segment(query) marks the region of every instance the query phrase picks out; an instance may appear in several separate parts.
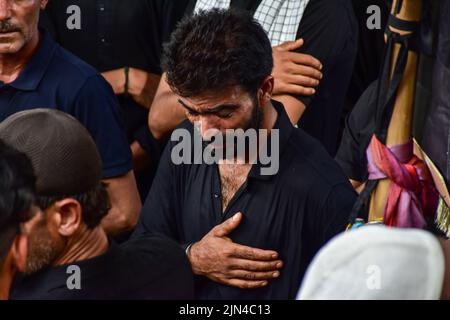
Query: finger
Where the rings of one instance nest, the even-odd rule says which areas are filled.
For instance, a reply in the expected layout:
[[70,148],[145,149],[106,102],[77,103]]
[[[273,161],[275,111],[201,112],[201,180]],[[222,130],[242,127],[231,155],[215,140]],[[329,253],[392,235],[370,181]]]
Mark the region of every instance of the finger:
[[288,51],[292,51],[298,49],[304,44],[304,40],[301,38],[295,41],[291,41],[285,42],[285,45],[283,45],[283,48]]
[[254,289],[264,287],[268,285],[268,282],[263,280],[264,281],[241,280],[243,279],[228,279],[224,281],[225,284],[242,289]]
[[296,52],[288,52],[287,54],[286,52],[287,59],[295,63],[308,66],[315,68],[319,70],[322,70],[322,65],[320,61],[314,57],[310,55]]
[[235,270],[242,270],[258,272],[275,272],[283,267],[283,263],[281,260],[277,260],[268,262],[264,261],[258,261],[242,259],[233,259],[230,263],[230,269]]
[[280,276],[280,272],[278,271],[264,272],[252,272],[245,270],[235,270],[230,272],[230,278],[236,279],[249,280],[270,280],[278,278]]
[[319,85],[320,81],[314,78],[308,76],[300,75],[285,75],[285,80],[288,84],[292,84],[305,87],[312,88],[316,87]]
[[316,90],[314,88],[306,87],[294,84],[286,84],[277,90],[286,94],[304,96],[310,96],[315,94]]
[[308,66],[294,63],[290,63],[286,68],[286,71],[290,74],[297,75],[301,75],[311,77],[317,80],[322,80],[323,76],[322,72],[317,69],[313,67]]
[[264,250],[241,245],[235,243],[234,242],[232,246],[233,246],[231,255],[232,257],[245,259],[261,261],[269,261],[274,260],[278,258],[278,254],[276,251],[270,250]]
[[235,229],[238,227],[242,219],[242,213],[239,212],[232,217],[227,220],[213,229],[214,233],[215,236],[219,237],[223,237],[229,234]]
[[278,46],[274,47],[275,49],[283,51],[292,51],[298,49],[304,44],[304,40],[301,38],[294,41],[287,41],[283,43]]

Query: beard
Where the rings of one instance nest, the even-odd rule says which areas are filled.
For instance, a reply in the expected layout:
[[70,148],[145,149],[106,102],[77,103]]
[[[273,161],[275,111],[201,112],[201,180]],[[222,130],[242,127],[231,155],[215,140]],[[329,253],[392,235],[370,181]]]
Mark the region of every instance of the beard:
[[[247,119],[237,128],[234,130],[243,130],[244,133],[250,130],[255,130],[256,133],[262,127],[263,115],[263,111],[256,96],[252,97],[252,108],[249,119]],[[215,144],[217,139],[222,142],[221,148],[223,152],[222,153],[222,160],[226,159],[231,160],[227,155],[227,150],[232,151],[233,155],[231,158],[235,158],[237,151],[235,144],[227,145],[227,141],[236,141],[231,137],[227,138],[229,134],[225,133],[220,133],[218,130],[217,135],[213,136],[211,140],[206,140],[202,139],[202,150],[204,150],[208,147],[212,148],[212,154],[215,155],[217,150]],[[251,149],[249,145],[250,141],[245,140],[246,142],[245,150]],[[200,130],[198,130],[197,134],[200,134]]]
[[46,225],[46,219],[42,218],[33,229],[30,233],[28,241],[28,254],[26,267],[24,273],[28,275],[39,271],[52,265],[52,264],[57,258],[63,250],[63,245],[54,240]]
[[253,106],[252,113],[250,120],[247,123],[247,127],[243,131],[251,129],[257,130],[261,129],[263,117],[263,111],[256,96],[252,98],[253,102]]

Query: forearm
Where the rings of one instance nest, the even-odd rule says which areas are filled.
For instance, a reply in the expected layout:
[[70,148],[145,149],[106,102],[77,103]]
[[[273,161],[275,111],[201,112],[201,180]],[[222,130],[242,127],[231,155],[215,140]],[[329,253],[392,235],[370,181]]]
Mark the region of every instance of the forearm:
[[123,176],[104,180],[108,187],[108,192],[110,199],[111,209],[102,221],[102,226],[108,235],[117,235],[130,230],[134,228],[137,222],[141,208],[141,202],[134,177],[134,173],[131,171]]
[[111,86],[112,87],[115,94],[118,95],[123,94],[125,91],[125,84],[126,80],[124,68],[120,68],[120,69],[113,70],[101,73],[101,74],[105,79]]
[[179,103],[173,101],[172,97],[161,97],[160,102],[155,101],[152,106],[149,116],[149,126],[152,133],[155,138],[159,140],[169,135],[182,121],[186,119],[185,113],[183,109],[177,104]]
[[152,105],[153,100],[155,96],[161,76],[156,74],[149,73],[145,71],[139,69],[133,68],[129,68],[128,75],[127,89],[127,93],[138,103],[145,108],[150,109]]
[[294,97],[289,95],[277,95],[272,98],[282,103],[283,104],[291,122],[295,126],[299,121],[305,110],[305,106],[301,101]]
[[167,136],[186,118],[185,112],[179,104],[177,95],[172,91],[167,83],[165,74],[163,74],[149,113],[148,124],[154,138],[158,140]]

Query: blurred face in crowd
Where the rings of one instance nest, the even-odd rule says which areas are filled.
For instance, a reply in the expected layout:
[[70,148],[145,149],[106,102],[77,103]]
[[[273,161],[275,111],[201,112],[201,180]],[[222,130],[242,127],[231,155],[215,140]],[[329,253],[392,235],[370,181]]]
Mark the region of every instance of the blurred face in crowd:
[[48,1],[49,0],[0,0],[0,54],[14,54],[19,52],[25,48],[31,42],[38,39],[38,22],[40,9],[44,9]]

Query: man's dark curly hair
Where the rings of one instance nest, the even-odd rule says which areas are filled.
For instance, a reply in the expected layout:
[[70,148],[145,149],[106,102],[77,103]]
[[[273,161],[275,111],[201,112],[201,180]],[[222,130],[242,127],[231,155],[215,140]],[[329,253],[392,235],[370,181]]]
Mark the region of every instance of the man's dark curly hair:
[[241,86],[251,94],[255,94],[264,79],[271,74],[273,66],[272,50],[270,42],[262,26],[254,20],[250,14],[242,11],[213,9],[209,11],[203,11],[183,19],[172,34],[170,42],[165,45],[162,63],[162,67],[167,74],[167,82],[174,92],[183,97],[194,97],[206,92],[220,91],[233,86]]

